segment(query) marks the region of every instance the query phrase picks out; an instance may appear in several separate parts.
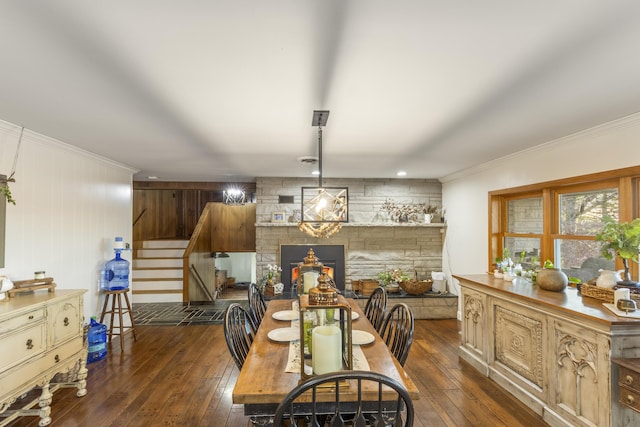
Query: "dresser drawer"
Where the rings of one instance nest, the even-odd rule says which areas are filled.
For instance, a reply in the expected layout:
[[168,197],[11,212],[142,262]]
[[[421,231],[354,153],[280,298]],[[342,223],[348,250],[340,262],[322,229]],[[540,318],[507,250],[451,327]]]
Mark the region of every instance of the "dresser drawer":
[[[13,332],[2,335],[0,339],[0,347],[4,350],[0,352],[0,372],[4,371],[26,360],[34,357],[45,350],[46,346],[46,324],[42,320],[41,322]],[[11,349],[7,352],[5,349]]]
[[620,365],[619,376],[619,384],[632,391],[640,392],[640,373],[626,367]]
[[619,388],[619,402],[623,405],[636,411],[636,412],[640,412],[640,393],[637,391],[629,389],[621,385]]
[[45,309],[41,307],[41,308],[24,313],[20,315],[15,316],[0,322],[0,337],[5,333],[9,332],[16,329],[21,328],[31,323],[37,322],[41,320],[45,317]]

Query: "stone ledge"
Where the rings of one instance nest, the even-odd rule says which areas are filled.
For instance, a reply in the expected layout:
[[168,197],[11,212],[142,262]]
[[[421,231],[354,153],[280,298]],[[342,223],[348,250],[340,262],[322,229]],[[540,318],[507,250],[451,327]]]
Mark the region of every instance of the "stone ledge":
[[[420,296],[415,296],[405,295],[397,296],[393,294],[388,294],[388,309],[401,302],[407,304],[413,312],[416,319],[452,319],[457,318],[458,302],[458,296],[453,294],[428,295]],[[357,299],[358,304],[363,310],[369,297],[364,296]]]

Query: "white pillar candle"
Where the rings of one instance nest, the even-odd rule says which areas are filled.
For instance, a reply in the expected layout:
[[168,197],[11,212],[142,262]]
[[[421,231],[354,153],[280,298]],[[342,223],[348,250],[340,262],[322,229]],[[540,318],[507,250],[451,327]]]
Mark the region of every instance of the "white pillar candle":
[[614,291],[614,304],[618,305],[617,304],[618,300],[621,299],[630,299],[630,289],[626,288],[622,288]]
[[340,329],[336,326],[318,326],[313,329],[312,338],[312,346],[313,350],[312,361],[312,365],[314,374],[321,374],[338,371],[342,369],[342,354],[341,345],[342,339]]
[[304,294],[308,294],[309,290],[314,287],[316,287],[317,283],[318,274],[319,273],[311,271],[313,272],[305,272],[303,275],[303,286]]

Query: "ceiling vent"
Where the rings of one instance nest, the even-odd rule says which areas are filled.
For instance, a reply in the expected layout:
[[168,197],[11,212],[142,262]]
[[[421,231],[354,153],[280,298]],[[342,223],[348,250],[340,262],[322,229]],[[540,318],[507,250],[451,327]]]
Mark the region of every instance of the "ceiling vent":
[[303,156],[305,157],[300,157],[299,156],[298,161],[303,164],[313,165],[317,164],[318,160],[318,158],[313,156]]

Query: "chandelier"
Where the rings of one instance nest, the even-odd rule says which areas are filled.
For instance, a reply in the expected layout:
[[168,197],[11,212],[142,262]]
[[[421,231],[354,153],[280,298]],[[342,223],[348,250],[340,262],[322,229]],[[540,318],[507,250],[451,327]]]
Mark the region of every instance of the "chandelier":
[[313,116],[312,125],[318,127],[318,149],[319,179],[317,187],[302,187],[301,200],[301,219],[298,224],[299,230],[313,237],[327,238],[339,231],[343,223],[348,222],[348,187],[324,187],[322,180],[322,126],[325,126],[329,115],[329,111],[316,111]]
[[242,189],[236,188],[230,188],[223,191],[223,202],[228,205],[245,205],[245,193]]

